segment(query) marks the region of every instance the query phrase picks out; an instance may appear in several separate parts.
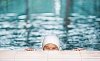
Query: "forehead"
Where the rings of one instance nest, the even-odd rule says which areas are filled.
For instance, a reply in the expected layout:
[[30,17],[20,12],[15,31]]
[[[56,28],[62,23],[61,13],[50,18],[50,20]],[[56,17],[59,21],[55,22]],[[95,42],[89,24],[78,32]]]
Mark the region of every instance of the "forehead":
[[44,46],[46,47],[57,47],[55,44],[49,43]]

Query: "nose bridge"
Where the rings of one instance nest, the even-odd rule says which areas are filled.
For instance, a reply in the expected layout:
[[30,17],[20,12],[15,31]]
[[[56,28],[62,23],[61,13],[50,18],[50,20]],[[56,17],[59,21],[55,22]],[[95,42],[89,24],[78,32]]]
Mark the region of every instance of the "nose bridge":
[[51,46],[49,49],[52,50]]

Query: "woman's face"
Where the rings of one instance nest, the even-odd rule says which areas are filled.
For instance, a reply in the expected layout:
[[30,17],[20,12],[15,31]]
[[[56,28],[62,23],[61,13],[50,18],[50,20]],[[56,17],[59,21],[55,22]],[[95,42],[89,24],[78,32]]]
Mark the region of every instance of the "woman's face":
[[43,50],[49,50],[47,51],[51,50],[49,51],[55,50],[59,50],[59,49],[55,44],[49,43],[50,44],[46,44],[43,48]]

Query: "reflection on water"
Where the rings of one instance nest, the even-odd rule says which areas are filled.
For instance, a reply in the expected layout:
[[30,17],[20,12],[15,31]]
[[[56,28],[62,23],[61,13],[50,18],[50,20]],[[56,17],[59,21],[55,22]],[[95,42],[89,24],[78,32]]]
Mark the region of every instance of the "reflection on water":
[[[61,42],[61,47],[64,49],[70,49],[74,48],[81,47],[88,49],[98,49],[99,51],[100,47],[99,49],[100,43],[99,45],[100,37],[99,39],[100,33],[100,18],[96,18],[96,16],[90,16],[86,17],[81,15],[75,14],[68,18],[71,20],[71,24],[66,27],[69,29],[65,29],[63,26],[64,21],[63,18],[51,16],[50,17],[48,16],[44,16],[43,13],[40,17],[40,15],[35,15],[34,13],[34,19],[31,19],[29,23],[27,25],[25,21],[26,16],[25,15],[15,16],[18,14],[14,13],[13,14],[9,14],[5,15],[3,13],[0,17],[0,47],[5,49],[5,48],[9,50],[9,49],[14,50],[19,49],[23,47],[24,48],[28,47],[39,48],[41,47],[41,44],[43,36],[51,33],[57,34],[60,38]],[[27,30],[29,30],[29,37],[27,35]],[[68,30],[68,32],[65,31]],[[27,36],[28,37],[28,41],[27,38]],[[49,14],[44,14],[47,15]]]
[[[13,46],[15,46],[15,48],[18,47],[26,47],[24,46],[28,47],[32,47],[33,45],[33,48],[39,48],[41,45],[42,40],[43,36],[51,33],[56,34],[62,37],[67,35],[64,34],[66,34],[63,25],[62,27],[63,22],[63,18],[57,17],[52,16],[54,17],[43,16],[45,15],[49,15],[48,14],[34,15],[34,19],[30,20],[30,22],[28,22],[28,25],[25,21],[26,16],[24,15],[19,16],[15,17],[16,16],[17,14],[13,16],[9,16],[5,15],[4,16],[0,18],[1,19],[0,24],[0,32],[1,30],[0,37],[1,42],[0,40],[0,46],[3,47],[9,47],[9,48]],[[29,36],[27,35],[27,31],[29,31]],[[9,19],[6,19],[6,17],[9,17]],[[16,18],[14,20],[13,17],[14,17]],[[27,39],[28,36],[28,41]]]
[[71,24],[69,25],[68,26],[69,29],[68,34],[68,40],[70,44],[71,42],[72,46],[81,47],[83,47],[89,49],[98,49],[99,51],[100,47],[99,49],[100,44],[99,40],[100,42],[100,36],[99,38],[100,34],[100,18],[96,18],[96,16],[86,16],[88,17],[77,14],[73,14],[76,15],[76,16],[71,15],[73,16],[68,18],[71,20]]

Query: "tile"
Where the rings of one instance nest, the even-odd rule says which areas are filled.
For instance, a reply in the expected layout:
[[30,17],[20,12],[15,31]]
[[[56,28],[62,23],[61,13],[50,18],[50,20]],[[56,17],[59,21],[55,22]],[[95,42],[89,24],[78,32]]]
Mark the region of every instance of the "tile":
[[81,61],[81,59],[48,59],[48,61]]
[[14,59],[14,57],[16,52],[14,51],[0,51],[0,59]]
[[47,59],[15,59],[15,61],[47,61]]
[[82,59],[82,61],[100,61],[100,59]]
[[98,58],[96,59],[100,58],[100,51],[80,51],[80,56],[81,54],[82,59],[87,58],[93,58],[91,59],[95,58],[94,59]]
[[0,59],[0,61],[14,61],[14,59],[9,59],[5,58],[7,59]]
[[44,60],[47,56],[47,53],[45,52],[31,51],[17,51],[17,53],[15,55],[15,59],[43,59],[44,57]]
[[81,57],[78,51],[49,51],[48,54],[48,58],[52,59],[53,58],[60,59],[73,58],[81,58]]

